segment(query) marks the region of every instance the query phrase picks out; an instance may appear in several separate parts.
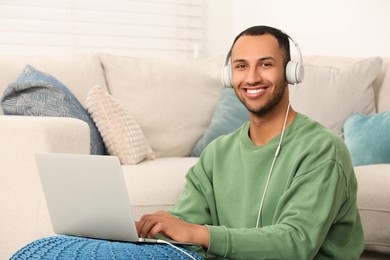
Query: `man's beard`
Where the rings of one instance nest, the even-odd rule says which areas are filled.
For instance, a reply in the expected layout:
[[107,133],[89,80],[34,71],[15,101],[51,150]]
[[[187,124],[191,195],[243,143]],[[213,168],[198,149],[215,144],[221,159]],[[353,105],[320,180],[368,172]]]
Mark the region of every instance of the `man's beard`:
[[262,106],[256,108],[252,108],[247,104],[246,103],[244,98],[240,98],[240,100],[247,109],[248,111],[257,116],[263,116],[267,114],[274,109],[279,104],[283,97],[285,93],[286,89],[286,85],[285,81],[281,81],[276,87],[275,89],[275,93],[273,93],[271,97],[267,102],[267,103]]

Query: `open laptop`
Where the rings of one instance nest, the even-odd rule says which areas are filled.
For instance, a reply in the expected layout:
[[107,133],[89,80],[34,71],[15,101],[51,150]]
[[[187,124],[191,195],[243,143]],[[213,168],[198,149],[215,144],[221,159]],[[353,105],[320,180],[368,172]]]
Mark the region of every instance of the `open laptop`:
[[[155,239],[139,238],[137,232],[128,193],[119,159],[114,156],[107,156],[53,153],[37,153],[35,157],[53,229],[56,234],[120,241],[135,242],[158,243],[163,241]],[[171,243],[183,245],[189,244],[167,240]]]

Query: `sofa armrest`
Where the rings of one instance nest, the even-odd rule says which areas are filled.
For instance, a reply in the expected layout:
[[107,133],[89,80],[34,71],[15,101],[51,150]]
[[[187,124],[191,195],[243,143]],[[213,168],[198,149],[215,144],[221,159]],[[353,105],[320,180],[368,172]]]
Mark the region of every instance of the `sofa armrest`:
[[86,154],[90,152],[90,134],[88,125],[83,121],[71,118],[39,117],[11,116],[0,116],[0,222],[0,244],[2,248],[0,252],[0,259],[8,259],[18,249],[35,239],[52,233],[48,214],[35,163],[34,153],[39,152],[82,153]]
[[390,198],[389,194],[390,178],[390,164],[375,164],[371,165],[358,166],[354,167],[358,183],[357,202],[362,222],[365,239],[365,250],[380,254],[386,254],[388,259],[390,259]]

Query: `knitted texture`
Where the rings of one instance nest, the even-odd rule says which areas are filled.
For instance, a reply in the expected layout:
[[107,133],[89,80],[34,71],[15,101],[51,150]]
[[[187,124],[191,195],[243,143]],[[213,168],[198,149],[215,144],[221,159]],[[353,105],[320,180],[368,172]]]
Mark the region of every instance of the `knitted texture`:
[[129,112],[113,97],[102,87],[98,85],[94,85],[91,89],[88,94],[86,101],[86,107],[97,127],[103,139],[105,145],[109,154],[117,156],[122,164],[127,165],[137,164],[138,163],[145,159],[154,159],[155,156],[140,126]]
[[[117,260],[124,259],[189,259],[189,256],[170,246],[165,244],[138,244],[122,242],[118,242],[85,238],[66,236],[54,236],[33,241],[16,252],[11,258],[11,260],[34,259],[75,259],[79,260],[86,259],[92,260],[103,259],[108,260],[113,259]],[[188,249],[180,248],[188,253],[196,259],[203,259]]]

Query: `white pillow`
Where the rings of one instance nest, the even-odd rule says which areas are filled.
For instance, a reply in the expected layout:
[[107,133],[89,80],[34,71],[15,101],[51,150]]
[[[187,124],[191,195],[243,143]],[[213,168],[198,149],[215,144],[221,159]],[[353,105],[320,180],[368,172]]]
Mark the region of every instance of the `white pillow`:
[[102,137],[104,143],[109,154],[117,156],[120,160],[121,164],[129,165],[132,164],[136,164],[145,159],[154,159],[154,153],[149,145],[141,128],[128,111],[123,108],[119,102],[106,92],[104,88],[99,85],[95,85],[88,93],[86,101],[86,108],[94,121]]
[[343,127],[344,123],[349,116],[353,114],[370,114],[376,112],[374,96],[374,92],[372,84],[379,72],[382,65],[382,59],[378,57],[374,57],[361,60],[343,69],[332,67],[328,67],[309,65],[305,64],[305,77],[302,83],[296,87],[295,94],[292,101],[292,105],[296,111],[300,112],[307,115],[335,132],[341,137],[343,137]]

